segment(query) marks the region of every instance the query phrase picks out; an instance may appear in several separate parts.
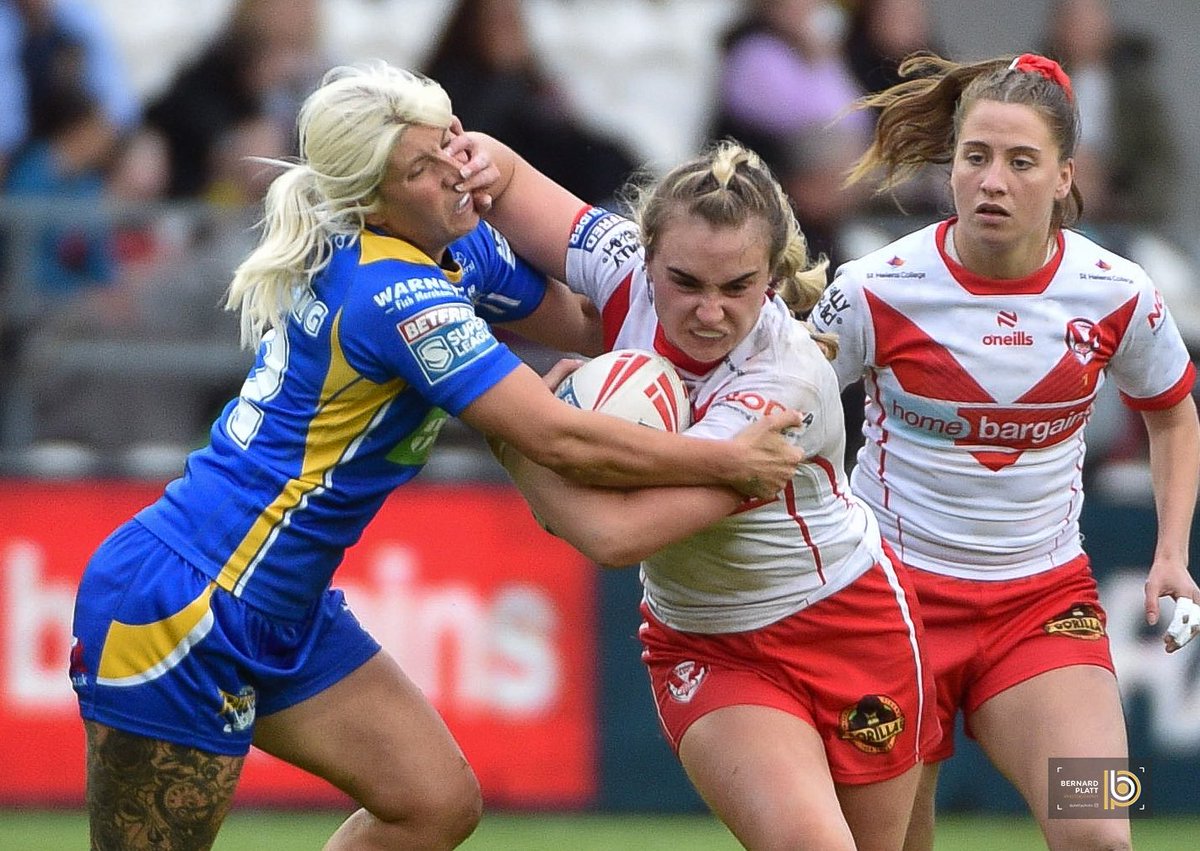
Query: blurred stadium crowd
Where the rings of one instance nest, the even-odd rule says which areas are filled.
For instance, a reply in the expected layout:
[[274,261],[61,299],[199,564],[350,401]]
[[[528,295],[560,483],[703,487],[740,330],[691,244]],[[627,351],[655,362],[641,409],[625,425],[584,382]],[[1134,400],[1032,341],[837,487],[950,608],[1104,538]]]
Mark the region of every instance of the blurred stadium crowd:
[[[252,357],[237,348],[236,319],[218,306],[234,265],[252,244],[259,199],[271,172],[247,157],[291,155],[296,107],[329,65],[375,56],[427,73],[446,86],[465,125],[500,136],[586,200],[608,204],[632,169],[666,167],[718,136],[731,134],[759,149],[785,183],[812,246],[839,263],[949,211],[942,174],[930,173],[898,200],[840,188],[843,169],[866,145],[872,116],[848,110],[856,97],[894,82],[898,58],[919,47],[954,53],[932,0],[339,0],[3,0],[0,4],[0,378],[0,475],[171,477],[242,380]],[[1168,300],[1194,353],[1200,353],[1200,300],[1191,271],[1196,247],[1177,244],[1168,225],[1181,155],[1157,79],[1161,73],[1153,39],[1117,24],[1110,0],[1052,0],[1038,44],[1011,46],[1052,54],[1072,73],[1084,120],[1078,170],[1087,202],[1084,229],[1147,268]],[[1141,424],[1108,394],[1089,428],[1091,474],[1102,491],[1143,501],[1149,492]],[[493,478],[500,472],[466,428],[448,427],[425,475],[436,478]],[[846,399],[850,434],[856,434],[861,400]],[[535,365],[548,363],[553,353],[520,347]],[[587,170],[571,167],[581,149],[589,152]]]

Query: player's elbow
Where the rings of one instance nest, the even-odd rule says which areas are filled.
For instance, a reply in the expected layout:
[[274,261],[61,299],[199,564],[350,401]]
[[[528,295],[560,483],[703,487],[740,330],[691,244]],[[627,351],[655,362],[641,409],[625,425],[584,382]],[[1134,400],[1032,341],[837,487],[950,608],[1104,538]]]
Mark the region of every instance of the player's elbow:
[[657,542],[649,540],[645,531],[626,518],[614,518],[611,512],[582,512],[577,508],[567,516],[558,518],[560,522],[549,524],[546,528],[569,543],[591,561],[603,567],[620,568],[636,565],[649,556],[658,548]]
[[579,548],[584,555],[596,564],[606,568],[624,568],[638,564],[654,551],[631,541],[619,531],[607,530],[602,534],[594,536]]

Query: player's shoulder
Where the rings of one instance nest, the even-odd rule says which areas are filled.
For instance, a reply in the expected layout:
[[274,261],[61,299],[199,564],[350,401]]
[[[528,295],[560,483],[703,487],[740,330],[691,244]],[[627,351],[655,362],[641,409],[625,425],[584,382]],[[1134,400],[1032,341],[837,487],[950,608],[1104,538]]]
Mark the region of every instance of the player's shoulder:
[[1149,276],[1145,269],[1136,262],[1102,245],[1079,231],[1064,228],[1062,232],[1064,243],[1063,259],[1060,269],[1060,276],[1064,272],[1072,278],[1091,283],[1105,282],[1120,287],[1137,289],[1149,282]]
[[775,375],[781,386],[821,384],[833,375],[831,365],[821,348],[813,338],[809,327],[803,322],[794,318],[785,308],[775,310],[773,301],[765,307],[759,329],[762,339],[757,356],[753,359],[760,368]]
[[[346,279],[340,282],[345,289],[345,306],[348,311],[401,315],[417,311],[433,303],[464,300],[461,289],[448,277],[446,272],[421,251],[405,241],[364,231],[357,244],[357,263],[340,263],[341,275]],[[339,260],[335,255],[331,264]]]
[[937,247],[937,232],[945,226],[945,222],[938,222],[906,234],[853,260],[841,264],[835,271],[833,281],[843,292],[869,283],[872,288],[885,287],[891,284],[907,284],[926,277],[944,265]]
[[489,262],[494,258],[498,258],[509,266],[514,266],[516,262],[514,252],[503,234],[485,221],[481,221],[473,230],[451,243],[448,251],[463,270],[464,274],[469,274],[473,267],[480,262]]

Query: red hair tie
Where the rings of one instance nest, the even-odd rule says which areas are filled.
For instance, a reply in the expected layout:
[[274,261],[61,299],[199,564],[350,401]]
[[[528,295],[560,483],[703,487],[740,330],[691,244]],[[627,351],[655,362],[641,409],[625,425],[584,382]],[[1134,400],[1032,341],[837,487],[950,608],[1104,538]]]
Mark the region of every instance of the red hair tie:
[[1062,87],[1066,94],[1068,101],[1073,101],[1073,92],[1070,79],[1059,63],[1041,55],[1027,53],[1019,56],[1010,64],[1009,69],[1038,74]]

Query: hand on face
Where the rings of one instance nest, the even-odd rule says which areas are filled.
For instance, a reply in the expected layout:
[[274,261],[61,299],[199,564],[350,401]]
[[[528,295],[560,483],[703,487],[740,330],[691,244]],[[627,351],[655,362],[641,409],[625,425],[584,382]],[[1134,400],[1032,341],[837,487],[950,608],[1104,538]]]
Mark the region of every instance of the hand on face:
[[459,172],[463,181],[455,186],[455,190],[470,192],[475,210],[481,215],[490,210],[493,200],[490,189],[500,178],[499,170],[492,161],[487,151],[480,147],[472,137],[466,134],[460,120],[454,116],[449,129],[451,136],[449,142],[444,149],[444,153],[461,164]]

